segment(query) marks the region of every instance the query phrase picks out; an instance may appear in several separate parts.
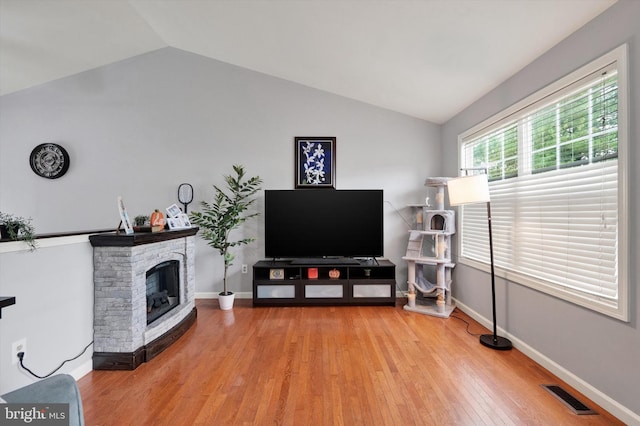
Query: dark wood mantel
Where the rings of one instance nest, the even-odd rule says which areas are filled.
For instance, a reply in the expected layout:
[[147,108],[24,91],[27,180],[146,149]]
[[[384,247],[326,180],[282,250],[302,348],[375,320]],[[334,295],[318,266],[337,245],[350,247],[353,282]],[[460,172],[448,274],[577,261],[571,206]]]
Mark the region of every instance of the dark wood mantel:
[[2,313],[2,308],[9,306],[14,305],[16,301],[16,297],[8,297],[0,296],[0,318],[2,318],[1,311]]
[[192,228],[173,230],[166,230],[159,232],[138,232],[131,234],[126,234],[122,232],[102,233],[89,236],[89,241],[93,247],[123,247],[134,246],[159,242],[174,239],[195,235],[199,229],[197,226]]

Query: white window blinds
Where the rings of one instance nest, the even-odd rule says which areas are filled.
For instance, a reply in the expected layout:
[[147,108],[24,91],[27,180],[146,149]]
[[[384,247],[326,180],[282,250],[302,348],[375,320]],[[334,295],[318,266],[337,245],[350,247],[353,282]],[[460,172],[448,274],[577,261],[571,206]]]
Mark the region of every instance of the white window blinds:
[[[600,60],[589,69],[562,81],[562,85],[528,99],[513,112],[494,119],[493,124],[461,136],[461,169],[485,167],[489,173],[495,266],[504,277],[622,319],[627,319],[626,278],[620,271],[621,265],[626,265],[626,244],[621,235],[621,214],[626,208],[623,204],[621,155],[626,149],[626,134],[618,128],[626,125],[620,112],[621,102],[627,98],[620,95],[620,60]],[[473,264],[489,262],[489,253],[485,205],[466,205],[460,209],[459,262]]]

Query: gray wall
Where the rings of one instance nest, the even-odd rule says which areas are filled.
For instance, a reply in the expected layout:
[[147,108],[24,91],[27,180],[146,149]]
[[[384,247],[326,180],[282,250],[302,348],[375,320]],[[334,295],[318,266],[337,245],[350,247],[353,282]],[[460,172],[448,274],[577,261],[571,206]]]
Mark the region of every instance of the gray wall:
[[[165,48],[153,52],[0,98],[0,210],[33,217],[37,232],[42,233],[116,227],[119,220],[115,199],[121,194],[131,217],[164,208],[177,201],[177,186],[189,181],[195,188],[195,199],[189,210],[197,209],[200,200],[213,198],[212,184],[222,184],[222,174],[230,173],[232,164],[243,163],[250,174],[263,176],[265,189],[292,189],[294,184],[293,141],[295,136],[337,136],[337,188],[382,188],[385,193],[385,256],[398,263],[400,274],[405,269],[400,258],[404,252],[407,226],[394,208],[407,215],[406,204],[424,199],[427,189],[422,185],[426,176],[440,173],[440,126],[172,48]],[[29,153],[38,143],[57,142],[66,147],[71,157],[71,167],[66,175],[56,180],[46,180],[35,175],[28,166]],[[248,292],[251,288],[250,274],[238,275],[241,263],[251,264],[264,255],[262,236],[263,218],[247,224],[244,232],[258,240],[239,253],[230,281],[233,291]],[[197,292],[216,294],[221,288],[221,258],[200,240],[197,249]],[[406,276],[399,275],[400,285],[406,289]],[[262,211],[262,194],[256,207]]]
[[[507,81],[459,114],[443,126],[443,156],[446,175],[455,175],[457,168],[457,138],[459,134],[525,97],[625,42],[629,44],[630,108],[630,229],[622,229],[621,233],[628,234],[630,243],[630,279],[631,321],[627,324],[513,283],[497,278],[498,323],[514,336],[569,372],[636,413],[636,422],[640,417],[640,399],[638,393],[640,378],[640,332],[638,328],[638,311],[640,296],[636,286],[639,260],[637,242],[640,237],[637,221],[640,199],[637,189],[640,184],[636,166],[640,161],[640,151],[636,148],[640,137],[638,123],[640,60],[640,2],[621,0],[618,3]],[[454,274],[454,297],[485,318],[491,318],[490,280],[486,273],[458,264]]]
[[[75,357],[93,340],[93,252],[86,236],[76,236],[51,240],[41,240],[39,249],[33,253],[23,250],[22,244],[3,243],[0,247],[0,295],[16,297],[16,304],[3,309],[0,321],[0,395],[37,380],[12,362],[12,343],[26,338],[24,365],[42,377],[50,373],[65,360]],[[74,361],[65,364],[59,373],[68,373],[80,377],[90,371],[93,348],[89,347],[84,354]],[[7,251],[7,245],[15,247],[13,251]]]
[[[130,215],[147,214],[177,202],[177,186],[189,181],[195,188],[195,199],[189,210],[197,209],[200,201],[213,197],[212,184],[223,184],[222,175],[230,173],[232,164],[243,163],[250,174],[263,176],[265,189],[292,189],[294,184],[293,154],[294,136],[337,136],[337,188],[382,188],[385,194],[385,256],[398,264],[398,287],[406,289],[406,266],[401,259],[406,247],[407,227],[400,214],[409,219],[406,204],[420,202],[429,192],[422,184],[427,176],[440,174],[440,126],[172,48],[166,48],[26,90],[0,97],[0,211],[32,217],[38,233],[51,233],[115,227],[119,221],[116,199],[122,194]],[[34,253],[5,247],[0,252],[0,294],[17,296],[17,304],[3,310],[0,322],[0,394],[35,380],[11,363],[11,344],[18,339],[27,338],[27,365],[40,374],[47,373],[65,359],[74,356],[91,340],[93,316],[92,250],[85,237],[69,245],[56,239]],[[38,143],[55,142],[64,145],[71,155],[71,167],[66,175],[54,181],[37,177],[29,168],[28,155]],[[196,249],[196,291],[202,296],[214,295],[222,289],[222,259],[198,237]],[[248,295],[251,290],[251,274],[240,274],[241,263],[251,264],[264,256],[262,236],[263,222],[262,216],[244,227],[244,233],[258,240],[240,251],[230,277],[231,290]],[[60,370],[82,376],[90,366],[91,347],[87,354]],[[263,205],[262,193],[256,206],[261,212]]]

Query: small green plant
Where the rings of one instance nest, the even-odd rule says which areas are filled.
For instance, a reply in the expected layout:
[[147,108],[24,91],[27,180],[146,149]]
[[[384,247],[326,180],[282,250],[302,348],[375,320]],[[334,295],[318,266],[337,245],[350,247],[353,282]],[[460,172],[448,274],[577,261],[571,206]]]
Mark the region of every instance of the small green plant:
[[30,251],[36,250],[37,246],[35,238],[35,229],[32,223],[32,218],[27,218],[19,217],[11,214],[0,212],[0,228],[1,237],[16,241],[20,240],[25,242],[29,247]]
[[151,216],[145,215],[139,215],[134,218],[134,225],[137,226],[143,226],[148,223],[149,223],[150,217]]
[[189,215],[192,222],[201,228],[201,237],[206,240],[208,245],[217,250],[224,259],[223,295],[229,295],[227,284],[227,272],[235,257],[229,250],[233,247],[250,243],[255,238],[246,238],[233,241],[231,237],[231,232],[249,219],[258,215],[260,213],[246,213],[255,200],[254,196],[260,189],[262,181],[259,176],[246,178],[244,167],[240,165],[233,165],[234,175],[225,175],[224,177],[227,187],[225,191],[214,184],[215,195],[212,203],[201,201],[202,212],[193,212]]

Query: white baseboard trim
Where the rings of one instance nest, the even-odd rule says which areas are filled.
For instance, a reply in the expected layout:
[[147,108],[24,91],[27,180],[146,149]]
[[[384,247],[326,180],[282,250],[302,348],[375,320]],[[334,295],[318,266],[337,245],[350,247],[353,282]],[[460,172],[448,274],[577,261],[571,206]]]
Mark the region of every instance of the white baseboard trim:
[[89,359],[89,360],[79,366],[70,372],[69,373],[76,381],[80,379],[86,375],[93,370],[92,366],[93,364],[92,359]]
[[[218,297],[219,292],[196,292],[195,297],[197,299],[217,299]],[[235,298],[238,299],[251,299],[254,297],[253,296],[252,292],[234,292],[235,294]]]
[[[640,416],[591,385],[582,379],[536,350],[521,340],[515,337],[499,327],[497,327],[499,335],[503,336],[511,340],[515,348],[551,372],[596,403],[627,425],[640,425]],[[455,298],[456,307],[490,330],[494,327],[492,322],[468,306],[456,299]]]

